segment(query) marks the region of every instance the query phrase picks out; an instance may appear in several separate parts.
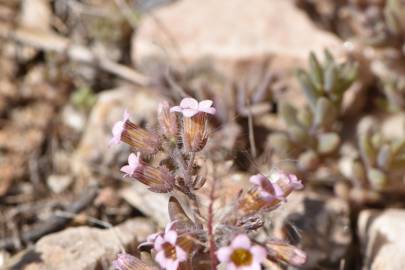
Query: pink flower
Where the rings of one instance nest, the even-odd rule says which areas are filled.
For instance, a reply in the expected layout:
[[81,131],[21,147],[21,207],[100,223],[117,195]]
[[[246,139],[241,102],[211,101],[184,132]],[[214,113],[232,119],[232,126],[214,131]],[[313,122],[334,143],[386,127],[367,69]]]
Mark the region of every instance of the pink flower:
[[[147,236],[146,241],[142,243],[138,246],[138,250],[140,248],[152,246],[153,248],[156,238],[159,236],[161,236],[165,233],[161,232],[157,232],[159,233],[154,233]],[[166,225],[165,232],[169,232],[173,227],[174,229],[174,224],[178,221],[173,221]]]
[[136,155],[133,153],[130,154],[128,158],[128,165],[123,166],[120,170],[120,171],[125,173],[124,177],[126,176],[130,176],[134,175],[135,171],[141,166],[140,161],[140,155],[139,151]]
[[285,200],[285,196],[284,192],[280,186],[276,183],[271,182],[268,178],[260,174],[258,174],[250,177],[250,182],[255,185],[259,187],[260,196],[267,201],[272,202],[270,201],[277,200]]
[[110,145],[114,144],[118,144],[121,143],[121,137],[123,132],[125,128],[125,124],[128,120],[129,118],[129,114],[127,110],[126,109],[123,115],[123,119],[122,120],[115,123],[112,129],[112,132],[113,136],[110,141],[109,143]]
[[304,187],[301,180],[298,179],[296,175],[282,172],[275,172],[270,176],[270,180],[273,184],[275,183],[279,185],[282,189],[284,191],[285,195],[286,196],[292,192],[294,190],[298,190],[303,188]]
[[267,253],[266,249],[258,245],[252,246],[249,238],[245,234],[241,234],[234,238],[230,246],[220,248],[217,252],[217,256],[220,262],[226,263],[226,270],[261,270],[261,263],[265,260]]
[[209,100],[204,100],[200,102],[193,98],[183,98],[181,102],[180,101],[180,106],[175,106],[170,109],[171,112],[180,112],[182,113],[184,117],[191,117],[195,115],[200,112],[211,114],[215,114],[216,113],[216,109],[212,107],[213,103],[213,101]]
[[176,270],[180,263],[187,260],[187,254],[180,246],[176,245],[177,237],[177,231],[172,230],[174,221],[166,226],[165,232],[163,235],[159,235],[155,238],[154,243],[154,248],[157,253],[155,257],[156,262],[158,262],[163,269],[172,270]]

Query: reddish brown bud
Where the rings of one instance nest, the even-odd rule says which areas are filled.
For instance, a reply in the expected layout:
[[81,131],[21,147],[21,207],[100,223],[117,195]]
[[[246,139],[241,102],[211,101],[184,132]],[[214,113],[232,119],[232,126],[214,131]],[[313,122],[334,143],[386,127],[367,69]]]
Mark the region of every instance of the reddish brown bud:
[[269,258],[274,261],[282,261],[288,264],[295,266],[301,266],[306,263],[307,259],[307,256],[305,252],[300,249],[286,243],[279,241],[269,241],[265,244],[268,248],[269,252]]
[[112,129],[113,137],[110,141],[110,144],[118,144],[122,142],[126,143],[137,150],[142,152],[146,154],[153,154],[157,152],[160,147],[160,139],[158,135],[141,128],[129,120],[129,114],[126,110],[121,121],[116,122]]
[[172,190],[174,186],[174,177],[166,167],[155,168],[141,161],[140,158],[139,153],[136,155],[132,153],[128,159],[128,165],[122,166],[121,171],[125,173],[125,176],[129,176],[135,178],[142,183],[148,186],[150,190],[155,192],[164,193],[168,192]]
[[178,127],[177,120],[176,116],[174,112],[170,112],[170,107],[168,102],[164,101],[159,104],[158,111],[158,119],[161,130],[164,136],[170,139],[176,139],[176,137],[178,133]]
[[200,112],[191,117],[183,117],[183,142],[186,152],[196,152],[201,151],[204,147],[207,141],[207,137],[206,124],[207,120],[206,117],[206,113]]

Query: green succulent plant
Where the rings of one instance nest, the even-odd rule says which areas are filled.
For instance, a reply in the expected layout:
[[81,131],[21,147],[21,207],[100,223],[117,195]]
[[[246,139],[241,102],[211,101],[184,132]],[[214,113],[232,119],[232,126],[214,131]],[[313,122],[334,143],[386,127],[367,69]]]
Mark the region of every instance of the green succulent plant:
[[386,81],[383,85],[383,90],[386,97],[386,100],[384,100],[382,105],[389,111],[399,111],[405,108],[405,79],[403,80],[397,79],[399,80],[390,80]]
[[398,183],[404,179],[396,179],[401,175],[405,172],[405,138],[393,140],[389,140],[383,137],[381,133],[377,131],[368,131],[358,136],[358,143],[360,154],[360,159],[354,160],[352,166],[353,170],[353,179],[358,182],[371,188],[377,191],[387,189],[391,183],[391,186],[395,186],[395,179]]
[[405,55],[405,48],[404,44],[405,32],[405,3],[401,0],[386,0],[384,6],[382,10],[374,13],[370,12],[370,13],[377,17],[370,16],[368,24],[367,31],[365,31],[364,41],[370,45],[381,48],[390,48],[395,49],[400,51],[402,55]]
[[296,72],[296,76],[300,83],[307,101],[307,106],[298,109],[286,102],[281,102],[279,112],[287,127],[286,132],[278,132],[271,135],[269,139],[270,147],[275,150],[276,154],[283,158],[298,158],[298,168],[303,171],[314,170],[321,160],[321,157],[330,155],[336,152],[340,143],[341,139],[338,133],[339,119],[343,96],[346,90],[349,88],[356,78],[357,72],[357,65],[349,62],[337,63],[331,53],[325,49],[325,60],[321,64],[313,52],[309,57],[309,71],[300,69]]

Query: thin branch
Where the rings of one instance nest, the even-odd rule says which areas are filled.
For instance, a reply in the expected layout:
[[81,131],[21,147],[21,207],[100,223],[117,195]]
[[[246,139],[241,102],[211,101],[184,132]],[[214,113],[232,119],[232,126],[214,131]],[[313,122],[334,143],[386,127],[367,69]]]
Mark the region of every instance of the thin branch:
[[252,111],[251,113],[251,108],[250,103],[248,98],[248,111],[249,109],[248,118],[249,138],[250,148],[252,157],[255,158],[257,155],[257,151],[254,136],[253,118]]
[[138,85],[145,86],[150,85],[150,80],[144,75],[139,73],[133,69],[124,65],[122,65],[111,60],[104,56],[98,55],[90,49],[84,46],[76,44],[72,44],[69,39],[55,33],[22,28],[12,29],[3,25],[0,25],[0,39],[13,40],[38,49],[48,51],[64,54],[71,60],[98,66],[102,69],[129,81]]
[[[22,233],[20,241],[25,244],[35,241],[39,239],[43,236],[48,234],[59,230],[65,227],[70,220],[70,218],[68,218],[57,216],[53,216],[43,222],[39,224],[33,228]],[[70,213],[79,213],[91,204],[96,197],[98,193],[98,186],[91,186],[85,191],[77,201],[73,203],[66,206],[64,210]],[[16,246],[16,242],[14,237],[11,237],[0,240],[0,249],[14,249]]]

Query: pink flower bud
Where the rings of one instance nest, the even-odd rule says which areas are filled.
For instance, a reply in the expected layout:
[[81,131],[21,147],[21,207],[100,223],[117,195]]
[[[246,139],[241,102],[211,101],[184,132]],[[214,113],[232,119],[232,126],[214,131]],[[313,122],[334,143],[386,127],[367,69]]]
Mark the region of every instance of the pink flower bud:
[[212,107],[213,103],[211,100],[204,100],[200,102],[192,98],[184,98],[181,102],[179,106],[175,106],[170,109],[170,111],[175,112],[181,112],[183,115],[183,135],[182,133],[184,149],[188,152],[196,152],[201,151],[204,147],[207,141],[206,118],[207,114],[215,114],[216,112],[215,108]]
[[150,268],[144,263],[139,259],[129,254],[125,253],[122,253],[118,254],[117,259],[112,262],[113,267],[117,270],[134,270],[145,269],[145,270],[149,269],[153,269],[154,268]]
[[119,144],[122,142],[126,143],[137,150],[142,152],[146,154],[153,154],[157,152],[160,146],[160,139],[158,135],[154,133],[148,131],[139,127],[129,120],[129,115],[127,111],[125,111],[122,120],[115,123],[112,129],[113,138],[110,140],[110,144]]
[[266,244],[269,250],[269,257],[273,260],[277,262],[278,261],[282,261],[288,264],[295,266],[301,266],[306,263],[307,259],[307,256],[305,252],[300,249],[296,248],[296,247],[280,241],[268,241]]
[[136,179],[142,183],[148,186],[150,190],[155,192],[162,193],[170,192],[174,187],[174,178],[167,168],[164,167],[156,168],[145,163],[140,160],[140,153],[137,154],[131,153],[128,159],[128,165],[122,166],[121,171],[125,173],[124,177],[131,177]]

